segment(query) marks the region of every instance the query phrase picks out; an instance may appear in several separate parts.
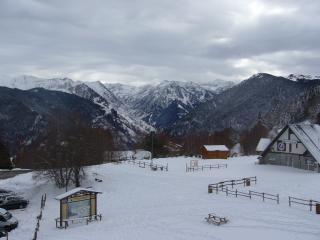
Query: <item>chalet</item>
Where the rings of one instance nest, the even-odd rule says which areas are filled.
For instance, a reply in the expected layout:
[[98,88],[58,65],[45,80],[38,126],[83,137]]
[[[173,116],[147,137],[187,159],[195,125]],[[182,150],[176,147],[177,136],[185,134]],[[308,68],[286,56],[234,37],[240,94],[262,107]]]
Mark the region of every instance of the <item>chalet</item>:
[[261,154],[268,146],[271,142],[271,139],[267,138],[261,138],[259,141],[259,142],[256,148],[256,152],[258,155],[262,155]]
[[203,145],[201,148],[201,154],[203,159],[227,159],[229,156],[229,149],[224,145]]
[[320,161],[320,125],[314,124],[290,124],[283,128],[273,141],[270,142],[270,143],[262,153],[258,163],[263,164],[268,164],[288,166],[303,169],[315,171],[320,171],[319,165]]

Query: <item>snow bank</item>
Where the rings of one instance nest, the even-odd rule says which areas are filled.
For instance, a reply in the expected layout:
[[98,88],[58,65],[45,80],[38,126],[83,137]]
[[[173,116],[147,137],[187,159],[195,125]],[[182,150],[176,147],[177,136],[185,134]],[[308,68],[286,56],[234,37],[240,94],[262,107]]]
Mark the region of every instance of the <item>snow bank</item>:
[[[59,214],[59,208],[58,201],[54,200],[55,196],[64,192],[63,189],[57,189],[50,183],[34,180],[31,173],[20,175],[11,179],[0,181],[0,187],[12,188],[25,191],[31,201],[30,207],[23,211],[19,210],[11,212],[20,220],[19,228],[10,234],[10,240],[30,239],[35,226],[35,217],[40,206],[40,197],[42,193],[47,192],[47,202],[40,228],[38,239],[47,240],[59,239],[68,240],[87,240],[91,239],[100,240],[108,239],[117,240],[164,240],[174,240],[178,239],[189,240],[199,239],[204,240],[221,239],[225,240],[244,239],[248,240],[252,239],[267,240],[273,239],[290,240],[294,239],[313,240],[319,239],[320,233],[320,216],[308,211],[308,207],[288,207],[288,195],[310,199],[320,200],[319,183],[319,174],[307,171],[282,166],[260,165],[254,164],[256,157],[243,157],[231,158],[227,160],[228,168],[208,171],[189,173],[185,173],[185,164],[196,158],[179,157],[175,158],[156,159],[154,163],[169,164],[169,172],[153,171],[147,168],[141,168],[128,164],[108,164],[90,167],[88,171],[88,178],[83,187],[91,186],[104,193],[98,196],[98,212],[103,214],[102,222],[93,222],[88,225],[82,224],[73,225],[66,230],[56,229],[54,220]],[[257,176],[257,184],[249,187],[237,186],[239,190],[252,190],[271,193],[280,194],[280,204],[256,199],[252,199],[229,197],[222,193],[217,194],[207,194],[207,188],[208,184],[230,179],[236,179],[250,176]],[[219,227],[206,223],[204,219],[211,211],[230,220],[228,224]],[[97,176],[104,181],[100,183],[92,181]],[[199,163],[211,161],[199,159]],[[219,159],[211,162],[219,163]],[[226,163],[224,159],[220,163]]]

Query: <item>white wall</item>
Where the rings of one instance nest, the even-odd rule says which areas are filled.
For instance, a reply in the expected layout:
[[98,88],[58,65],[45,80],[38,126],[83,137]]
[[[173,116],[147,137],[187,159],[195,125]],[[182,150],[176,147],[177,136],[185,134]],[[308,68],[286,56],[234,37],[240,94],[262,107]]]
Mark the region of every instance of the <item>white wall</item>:
[[[272,149],[273,149],[272,152],[279,152],[297,154],[303,154],[306,150],[306,149],[303,144],[299,141],[295,134],[291,133],[290,136],[290,141],[289,138],[289,130],[287,129],[278,139],[279,141],[283,141],[286,145],[286,150],[284,151],[278,151],[277,145],[278,143],[277,141],[273,144]],[[290,144],[291,146],[291,152],[290,149]]]

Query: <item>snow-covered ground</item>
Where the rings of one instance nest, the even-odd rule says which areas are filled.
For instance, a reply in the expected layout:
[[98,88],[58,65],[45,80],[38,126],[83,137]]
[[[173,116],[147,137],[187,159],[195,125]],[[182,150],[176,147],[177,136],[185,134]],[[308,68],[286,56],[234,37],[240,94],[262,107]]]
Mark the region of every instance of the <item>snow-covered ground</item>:
[[[20,175],[10,179],[0,181],[0,187],[11,188],[20,192],[24,191],[31,202],[29,207],[25,210],[16,210],[11,212],[20,220],[20,226],[9,235],[11,240],[32,239],[36,216],[39,211],[41,194],[47,192],[48,198],[40,228],[38,239],[45,240],[61,239],[66,240],[80,240],[89,239],[102,240],[106,239],[119,240],[142,240],[146,239],[158,240],[231,239],[255,239],[262,240],[279,239],[283,240],[302,239],[320,239],[320,215],[308,211],[308,207],[288,206],[288,195],[309,199],[320,200],[320,175],[312,172],[286,167],[263,165],[256,165],[257,157],[239,157],[226,160],[199,160],[199,164],[208,163],[228,163],[228,168],[208,170],[196,172],[185,172],[185,164],[194,158],[177,157],[173,158],[157,159],[156,163],[169,164],[169,172],[153,171],[147,168],[140,168],[136,165],[126,164],[115,165],[111,164],[90,167],[87,181],[84,186],[91,186],[103,192],[98,198],[98,212],[103,214],[102,222],[93,222],[88,225],[82,224],[73,225],[66,230],[56,229],[54,220],[59,214],[59,206],[54,197],[64,191],[43,180],[34,180],[31,173]],[[280,205],[273,202],[263,202],[259,199],[236,198],[232,196],[227,196],[223,193],[215,194],[207,194],[207,188],[208,184],[230,179],[236,179],[250,176],[257,176],[257,184],[250,187],[237,186],[238,190],[248,191],[249,189],[277,194],[280,194]],[[210,211],[227,218],[231,221],[225,225],[217,226],[207,223],[204,219]],[[98,173],[103,182],[93,182],[93,173]]]

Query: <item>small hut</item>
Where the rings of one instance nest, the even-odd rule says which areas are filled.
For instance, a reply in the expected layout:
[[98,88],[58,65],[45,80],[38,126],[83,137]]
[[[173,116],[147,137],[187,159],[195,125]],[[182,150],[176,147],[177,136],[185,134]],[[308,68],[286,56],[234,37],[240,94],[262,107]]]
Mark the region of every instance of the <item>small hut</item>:
[[229,149],[224,145],[203,145],[201,148],[201,154],[203,159],[227,159],[229,156]]
[[75,188],[56,197],[55,199],[60,201],[60,217],[56,219],[56,227],[61,228],[66,228],[69,224],[69,222],[84,220],[88,222],[94,220],[101,219],[101,214],[97,214],[97,194],[102,193],[91,189],[83,188]]

